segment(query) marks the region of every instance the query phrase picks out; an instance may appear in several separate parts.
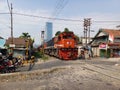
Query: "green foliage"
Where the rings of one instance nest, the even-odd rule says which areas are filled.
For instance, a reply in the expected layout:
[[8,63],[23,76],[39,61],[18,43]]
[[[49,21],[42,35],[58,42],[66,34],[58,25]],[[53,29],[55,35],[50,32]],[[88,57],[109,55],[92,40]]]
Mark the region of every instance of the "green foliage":
[[68,28],[66,28],[65,27],[64,32],[70,32]]
[[33,56],[35,56],[35,58],[40,58],[45,61],[48,60],[48,57],[45,55],[44,54],[42,51],[36,51],[38,52],[34,52]]
[[28,39],[31,45],[31,48],[33,48],[33,43],[35,42],[34,39],[31,38],[31,34],[30,36],[28,32],[23,32],[21,36],[19,36],[19,38],[23,38]]
[[57,31],[55,35],[56,36],[58,36],[61,32],[62,31]]
[[[71,31],[67,28],[65,28],[63,32],[74,32],[72,31]],[[56,36],[60,34],[61,33],[63,33],[61,31],[57,31],[55,35]],[[76,34],[75,37],[77,41],[78,42],[79,42],[79,38]]]
[[42,60],[46,61],[47,59],[48,61],[48,56],[44,55],[42,56]]
[[22,33],[23,34],[19,37],[22,38],[31,38],[31,37],[28,32],[26,32]]
[[[73,32],[68,30],[70,29],[67,28],[65,28],[63,32]],[[57,31],[55,35],[56,36],[57,36],[62,33],[61,31]]]
[[67,28],[65,28],[63,32],[74,32],[72,31],[71,31]]
[[81,41],[79,40],[79,36],[75,35],[77,42]]
[[42,58],[43,54],[42,52],[34,52],[33,55],[34,56],[37,58]]

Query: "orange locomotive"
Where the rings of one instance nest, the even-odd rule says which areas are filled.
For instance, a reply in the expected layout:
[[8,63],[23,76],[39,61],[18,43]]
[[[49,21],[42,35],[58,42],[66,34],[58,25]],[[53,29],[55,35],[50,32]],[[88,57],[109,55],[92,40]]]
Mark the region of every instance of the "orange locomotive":
[[76,38],[73,32],[64,32],[55,37],[51,40],[47,42],[46,47],[44,49],[45,54],[46,54],[57,57],[64,60],[68,60],[77,59],[78,54],[78,50],[76,46],[77,42]]

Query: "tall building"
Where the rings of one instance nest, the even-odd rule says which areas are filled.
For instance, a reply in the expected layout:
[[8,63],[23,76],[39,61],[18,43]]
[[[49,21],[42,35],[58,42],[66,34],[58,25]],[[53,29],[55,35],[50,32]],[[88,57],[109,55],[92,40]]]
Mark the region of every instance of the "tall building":
[[46,22],[46,41],[48,41],[52,39],[53,31],[53,26],[52,22]]

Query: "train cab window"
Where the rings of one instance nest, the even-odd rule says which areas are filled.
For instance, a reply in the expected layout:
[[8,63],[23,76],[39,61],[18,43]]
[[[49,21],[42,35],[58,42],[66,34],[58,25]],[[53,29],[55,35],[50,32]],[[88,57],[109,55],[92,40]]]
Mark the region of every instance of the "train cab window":
[[63,39],[72,39],[72,36],[68,35],[69,36],[63,36]]
[[68,38],[68,39],[72,39],[73,37],[69,35]]
[[67,39],[67,36],[63,36],[63,39]]
[[75,41],[78,39],[74,38]]
[[58,38],[58,41],[62,40],[61,39],[60,35]]

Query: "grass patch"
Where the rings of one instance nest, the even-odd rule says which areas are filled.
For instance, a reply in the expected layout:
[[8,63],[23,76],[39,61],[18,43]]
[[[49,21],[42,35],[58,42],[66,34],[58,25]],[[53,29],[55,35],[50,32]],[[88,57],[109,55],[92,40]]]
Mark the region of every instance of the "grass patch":
[[49,59],[48,56],[44,55],[43,54],[42,59],[43,61],[47,61]]

